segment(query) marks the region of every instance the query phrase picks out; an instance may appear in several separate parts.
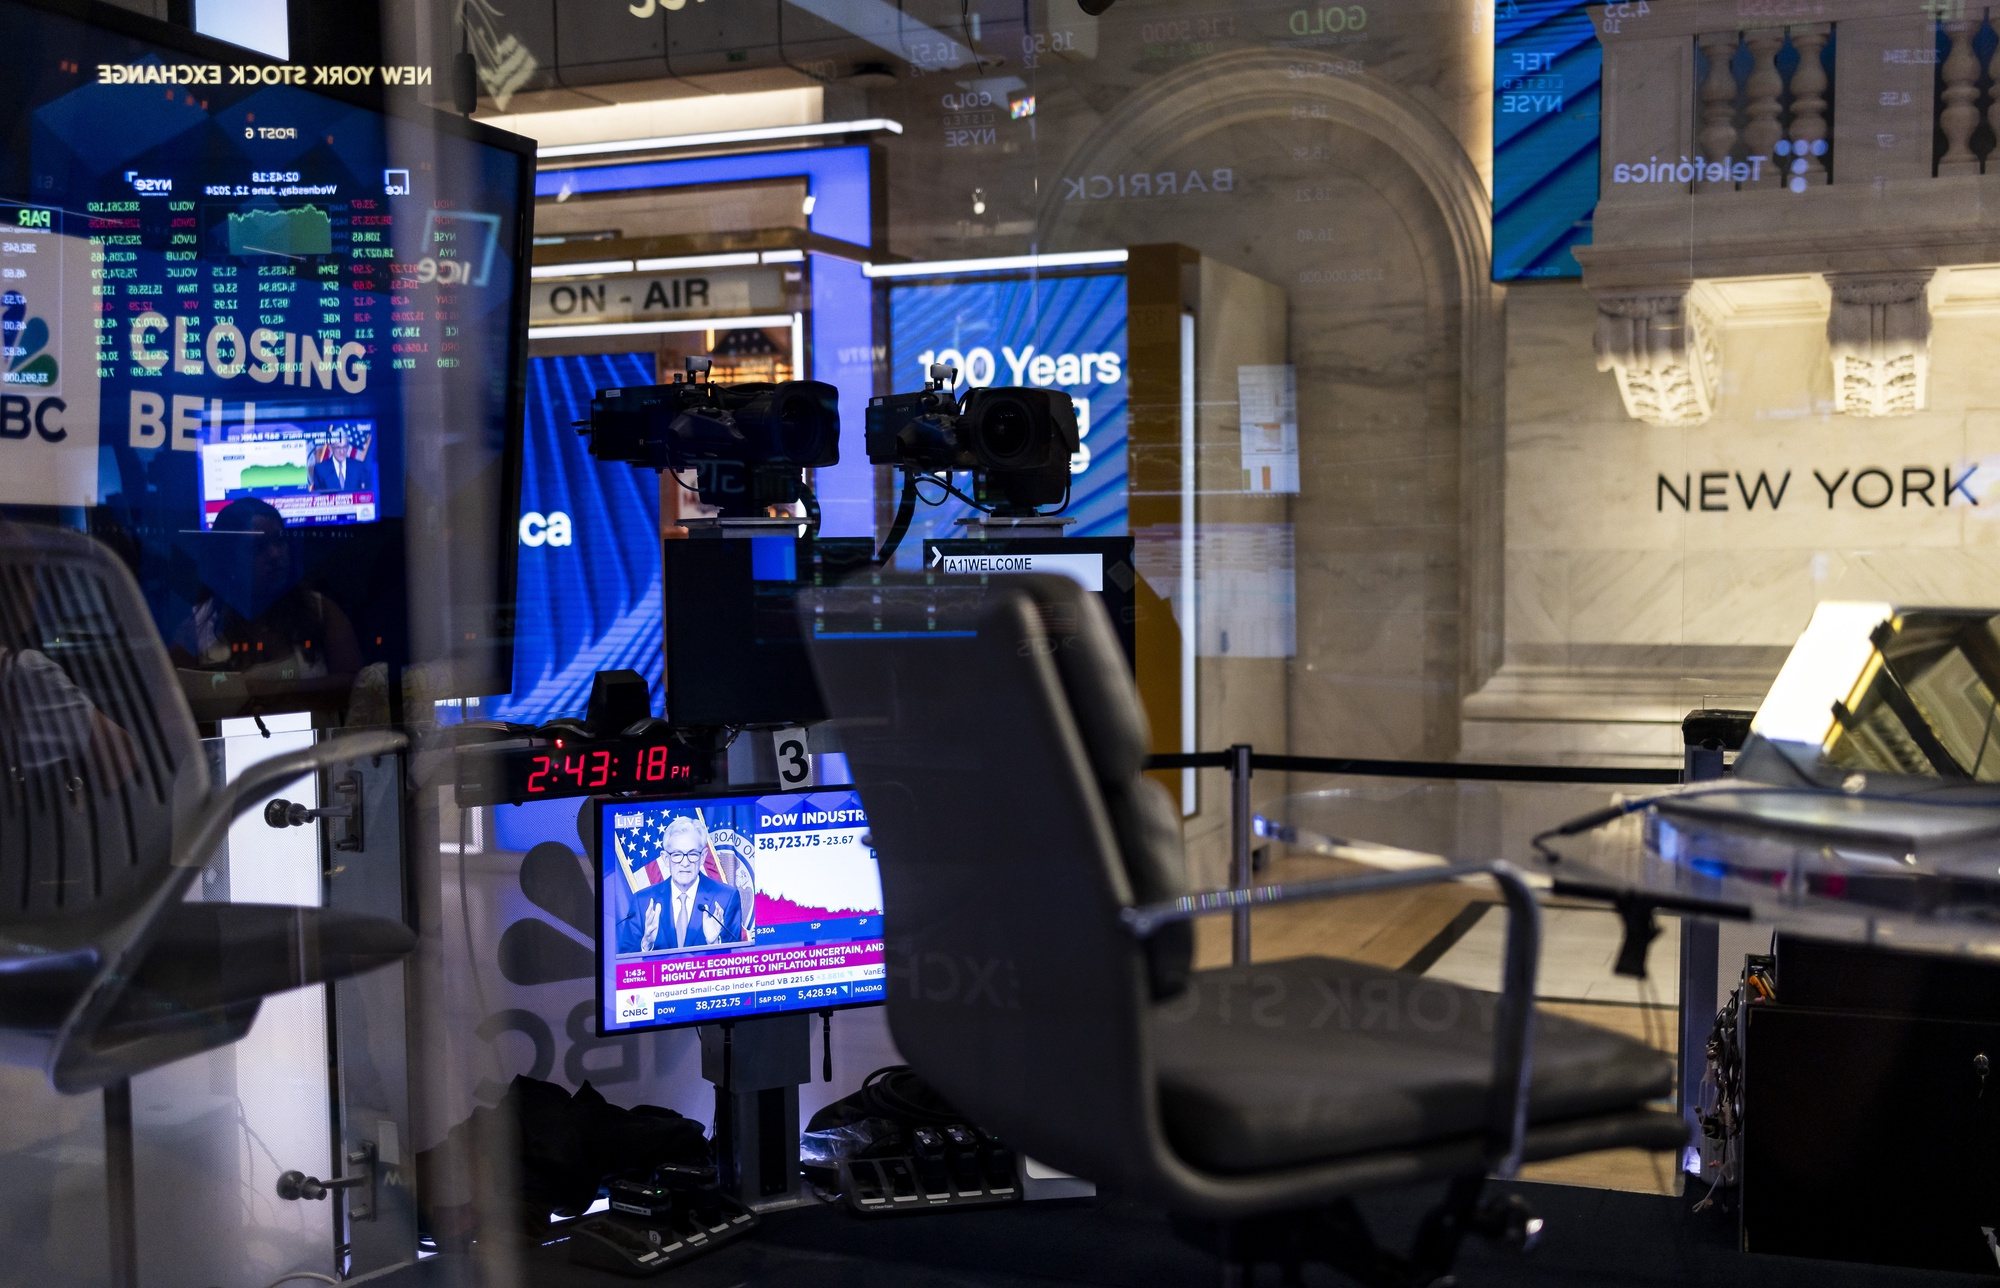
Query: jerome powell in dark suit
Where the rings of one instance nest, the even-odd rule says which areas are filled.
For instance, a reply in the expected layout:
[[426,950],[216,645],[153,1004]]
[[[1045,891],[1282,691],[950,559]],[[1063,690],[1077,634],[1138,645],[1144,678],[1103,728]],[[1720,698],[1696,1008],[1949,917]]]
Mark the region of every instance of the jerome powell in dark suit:
[[709,848],[707,829],[694,818],[680,817],[669,824],[664,851],[669,880],[637,897],[630,914],[619,923],[619,951],[646,952],[742,942],[745,938],[741,895],[737,889],[707,876],[702,870]]
[[346,431],[337,429],[328,437],[326,455],[312,463],[309,478],[310,490],[316,492],[346,492],[371,490],[366,477],[366,458]]

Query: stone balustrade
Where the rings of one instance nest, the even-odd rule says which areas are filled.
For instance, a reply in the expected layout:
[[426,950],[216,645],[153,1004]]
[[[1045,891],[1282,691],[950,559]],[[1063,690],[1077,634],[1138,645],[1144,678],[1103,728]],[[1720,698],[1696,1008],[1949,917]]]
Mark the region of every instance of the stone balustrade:
[[1829,121],[1831,23],[1818,22],[1782,27],[1754,27],[1702,33],[1695,37],[1697,83],[1694,90],[1700,171],[1691,188],[1703,194],[1786,187],[1797,194],[1830,180],[1833,166]]
[[1804,278],[1825,315],[1836,412],[1861,417],[1901,415],[1925,407],[1933,281],[1940,269],[2000,264],[2000,5],[1931,0],[1652,0],[1593,8],[1603,50],[1600,195],[1590,243],[1575,252],[1599,305],[1597,348],[1600,369],[1615,373],[1630,416],[1657,425],[1701,425],[1711,416],[1720,379],[1717,333],[1730,322],[1724,301],[1744,294],[1706,289],[1706,284]]

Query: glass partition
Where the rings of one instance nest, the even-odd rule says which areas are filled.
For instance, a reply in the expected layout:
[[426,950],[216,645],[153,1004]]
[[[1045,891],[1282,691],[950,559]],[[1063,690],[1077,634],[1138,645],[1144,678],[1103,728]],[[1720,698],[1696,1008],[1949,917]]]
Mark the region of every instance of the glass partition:
[[[1540,910],[1538,1013],[1618,1036],[1668,1078],[1631,1110],[1687,1123],[1684,1145],[1583,1151],[1531,1163],[1514,1195],[1615,1190],[1638,1240],[1693,1222],[1718,1246],[1937,1271],[1992,1269],[1987,1059],[1997,1041],[1987,976],[2000,570],[2000,396],[1989,354],[2000,324],[2000,9],[1969,3],[1502,0],[1225,5],[1203,0],[846,0],[568,5],[290,1],[287,40],[245,6],[0,0],[0,32],[22,67],[0,102],[0,517],[0,1005],[0,1255],[27,1282],[268,1286],[284,1275],[512,1285],[625,1255],[574,1234],[626,1172],[743,1200],[688,1245],[743,1283],[898,1256],[828,1218],[897,1203],[893,1174],[840,1172],[934,993],[1019,1000],[943,931],[898,967],[896,877],[864,909],[791,851],[873,852],[829,822],[768,823],[754,802],[889,794],[866,775],[988,754],[1051,693],[1074,705],[1062,734],[1011,752],[1012,826],[1060,812],[1029,770],[1064,759],[1103,807],[1065,843],[1162,857],[1101,878],[1124,913],[1235,887],[1392,880],[1350,898],[1210,906],[1185,934],[1196,976],[1333,961],[1499,1006],[1512,921],[1490,871],[1415,885],[1428,869],[1500,861],[1527,875]],[[896,632],[797,614],[831,583],[1029,595],[1029,571],[1077,582],[1119,648],[1088,686],[1064,673],[1074,623],[1038,600],[1032,677],[1001,649],[935,703],[991,711],[927,759],[871,761],[815,680],[809,644]],[[716,480],[770,481],[742,443],[799,428],[742,391],[810,380],[830,389],[839,442],[750,503]],[[1057,1274],[1031,1233],[999,1259],[926,1246],[911,1280]],[[1133,1174],[1051,1178],[1023,1160],[1009,1204],[1088,1185],[1171,1208]],[[911,731],[935,714],[914,674],[881,665],[875,692]],[[731,944],[801,954],[736,978],[698,929],[712,907]],[[813,957],[820,922],[869,919],[848,976]],[[75,559],[133,611],[104,617],[48,568]],[[1099,736],[1140,758],[1168,804],[1135,806]],[[698,799],[633,823],[591,826],[604,799]],[[647,399],[631,459],[606,448],[612,405]],[[1879,1193],[1911,1175],[1950,1200],[1920,1212]],[[1074,948],[1026,924],[1014,967]],[[704,554],[749,532],[780,560]],[[968,1018],[964,1049],[1020,1054]],[[19,531],[89,534],[46,557]],[[277,754],[305,755],[285,783],[253,778]],[[1401,1013],[1383,1044],[1436,1039]]]

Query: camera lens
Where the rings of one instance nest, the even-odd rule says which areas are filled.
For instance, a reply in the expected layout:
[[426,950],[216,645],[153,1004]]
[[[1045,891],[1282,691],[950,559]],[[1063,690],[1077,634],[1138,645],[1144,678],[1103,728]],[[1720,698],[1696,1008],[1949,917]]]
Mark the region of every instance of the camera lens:
[[992,465],[1002,468],[1027,461],[1035,442],[1034,418],[1028,408],[1016,399],[995,400],[987,409],[981,423],[981,443],[985,455]]
[[837,462],[837,436],[838,432],[837,391],[822,382],[792,381],[772,385],[738,386],[731,392],[741,397],[735,414],[737,422],[751,438],[754,446],[753,464],[813,467]]
[[780,396],[775,412],[775,440],[783,460],[806,460],[816,455],[824,418],[817,400],[795,392]]

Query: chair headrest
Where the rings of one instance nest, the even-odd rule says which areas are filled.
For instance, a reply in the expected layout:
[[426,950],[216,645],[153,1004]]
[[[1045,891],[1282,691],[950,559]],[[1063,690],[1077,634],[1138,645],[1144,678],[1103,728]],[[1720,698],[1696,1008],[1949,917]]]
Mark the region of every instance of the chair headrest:
[[1095,774],[1101,784],[1122,784],[1138,773],[1150,746],[1150,732],[1131,677],[1129,664],[1100,598],[1068,578],[1040,575],[1009,577],[1005,584],[1026,594],[1038,612],[1043,641],[1054,663]]

